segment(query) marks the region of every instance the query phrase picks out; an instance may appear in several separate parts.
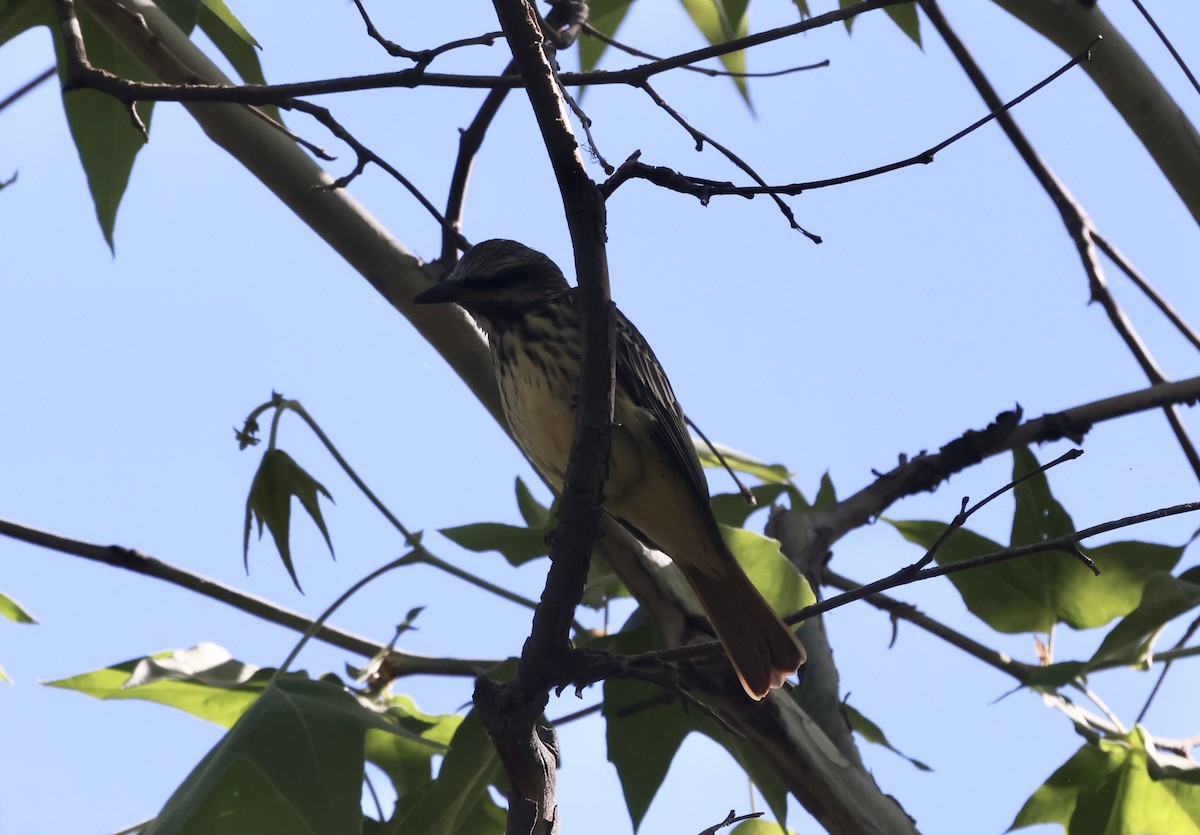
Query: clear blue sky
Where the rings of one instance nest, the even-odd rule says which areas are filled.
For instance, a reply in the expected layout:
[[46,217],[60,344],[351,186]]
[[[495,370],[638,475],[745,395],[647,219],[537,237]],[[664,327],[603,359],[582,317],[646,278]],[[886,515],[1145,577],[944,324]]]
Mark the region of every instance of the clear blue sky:
[[[20,177],[0,194],[0,516],[88,541],[127,545],[315,615],[345,588],[403,547],[293,419],[286,421],[282,444],[334,493],[326,512],[339,557],[335,564],[308,522],[296,520],[294,550],[307,596],[296,593],[268,541],[251,545],[249,578],[241,565],[242,510],[258,453],[238,452],[231,429],[274,390],[301,400],[406,525],[425,530],[483,520],[517,522],[513,478],[537,479],[500,430],[407,323],[174,105],[160,105],[117,222],[115,258],[101,238],[53,84],[0,113],[0,178]],[[715,200],[709,207],[634,182],[609,202],[613,297],[653,343],[686,409],[715,440],[789,466],[809,494],[827,470],[842,495],[862,487],[900,456],[934,448],[1019,402],[1031,416],[1142,387],[1144,379],[1088,296],[1085,277],[1055,212],[994,125],[916,168],[790,200],[800,223],[826,239],[819,247],[790,230],[767,198]],[[40,626],[0,625],[0,661],[15,683],[0,686],[6,755],[0,765],[0,832],[110,832],[150,816],[220,735],[218,728],[146,702],[103,703],[37,684],[147,654],[212,640],[248,663],[277,666],[296,636],[153,580],[0,539],[0,589],[31,609]],[[1003,832],[1027,796],[1080,745],[1068,721],[1010,682],[913,628],[902,626],[894,650],[887,618],[860,604],[827,617],[845,694],[900,747],[936,769],[928,775],[874,745],[863,751],[877,779],[929,833]],[[879,13],[857,23],[851,38],[838,26],[753,53],[750,69],[768,70],[830,58],[831,68],[752,84],[752,113],[727,81],[680,73],[656,85],[678,109],[777,183],[839,175],[916,154],[978,118],[985,109],[930,27],[919,50]],[[1104,232],[1195,322],[1200,320],[1194,273],[1200,250],[1198,229],[1080,69],[1020,106],[1016,118]],[[412,606],[428,607],[402,647],[419,653],[502,657],[517,652],[530,615],[422,568],[392,574],[350,601],[334,622],[383,642]],[[1080,526],[1196,498],[1197,484],[1157,414],[1095,430],[1080,461],[1055,471],[1051,485]],[[465,222],[468,238],[514,237],[571,264],[560,205],[525,103],[512,96],[477,166]],[[327,101],[352,131],[442,202],[458,136],[483,95],[475,90],[370,92]],[[364,37],[352,5],[291,3],[286,21],[262,4],[233,4],[259,41],[268,79],[282,82],[397,68]],[[694,154],[690,139],[639,93],[609,87],[584,96],[603,154],[616,163],[638,148],[646,161],[721,179],[737,176],[713,151]],[[715,744],[689,739],[641,831],[695,832],[748,805],[747,787]],[[571,833],[623,832],[629,827],[597,719],[563,729],[560,810]],[[1003,96],[1015,96],[1066,60],[989,3],[946,10]],[[427,258],[438,254],[438,231],[411,198],[376,169],[351,189],[406,245]],[[862,582],[887,574],[917,555],[885,526],[872,526],[837,545],[835,567]],[[702,45],[676,6],[642,2],[621,32],[629,42],[663,54]],[[894,518],[951,518],[964,494],[978,498],[1007,481],[1007,457],[955,478],[946,490],[892,508]],[[429,45],[489,28],[490,3],[473,2],[453,30],[406,9],[378,21],[407,46]],[[1196,665],[1179,665],[1147,720],[1161,736],[1195,735]],[[1197,121],[1197,97],[1130,7],[1112,2],[1104,6]],[[1196,356],[1163,328],[1115,273],[1112,283],[1173,377],[1193,376]],[[0,97],[51,64],[50,37],[43,29],[0,47]],[[431,534],[434,551],[536,597],[545,564],[510,571],[498,556],[466,554]],[[955,627],[994,643],[943,582],[899,594]],[[429,712],[456,711],[469,700],[470,682],[415,680],[397,684]],[[1131,723],[1152,679],[1123,672],[1096,676],[1094,686]],[[1161,20],[1193,66],[1200,65],[1200,9],[1162,3]],[[435,65],[445,70],[496,72],[505,61],[499,46],[469,50]],[[1181,544],[1199,523],[1191,519],[1137,529],[1132,537]],[[299,666],[337,672],[360,659],[313,645]],[[753,28],[794,20],[791,4],[756,3]],[[1011,506],[1002,502],[972,525],[1003,539]],[[1088,652],[1097,637],[1062,633],[1059,657]],[[1032,639],[1015,635],[998,644],[1016,658],[1034,660]],[[553,718],[597,701],[596,690],[551,704]],[[293,115],[288,124],[308,139],[336,148],[315,124]],[[790,826],[813,831],[799,810]],[[353,164],[342,150],[334,174]]]

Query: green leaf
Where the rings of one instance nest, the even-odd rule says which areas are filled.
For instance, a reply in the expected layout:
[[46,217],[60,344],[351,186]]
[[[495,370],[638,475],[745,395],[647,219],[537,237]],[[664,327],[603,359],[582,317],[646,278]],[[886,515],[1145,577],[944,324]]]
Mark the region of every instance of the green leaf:
[[165,12],[178,27],[186,33],[190,33],[195,27],[201,4],[200,0],[156,0],[156,4]]
[[368,730],[365,742],[366,759],[379,767],[388,775],[398,796],[404,796],[429,784],[433,778],[433,757],[448,745],[463,719],[457,714],[431,715],[419,711],[410,697],[402,695],[391,695],[386,700],[387,717],[421,741],[408,737],[375,729]]
[[761,818],[756,818],[741,822],[730,831],[730,835],[795,835],[794,831],[775,822]]
[[631,596],[631,594],[604,555],[602,549],[594,549],[589,565],[588,576],[581,603],[593,609],[601,609],[612,599]]
[[822,477],[820,482],[819,489],[813,504],[813,509],[821,509],[836,504],[837,500],[835,487],[827,471]]
[[16,623],[27,624],[35,624],[39,622],[30,613],[9,597],[0,592],[0,616]]
[[[731,469],[757,477],[765,483],[791,485],[791,472],[782,464],[768,464],[745,453],[720,444],[713,445]],[[693,439],[693,445],[703,467],[725,469],[720,459],[704,441]]]
[[890,743],[881,728],[847,703],[843,702],[842,706],[852,729],[869,742],[880,745],[907,760],[919,770],[928,772],[932,770],[928,765],[901,752]]
[[[763,760],[755,747],[732,735],[713,720],[694,710],[685,710],[677,701],[663,703],[661,687],[629,679],[610,679],[603,684],[603,714],[606,720],[608,757],[616,769],[634,829],[639,827],[684,739],[692,732],[702,732],[724,747],[750,777],[778,819],[786,820],[787,789]],[[650,627],[623,632],[611,639],[606,639],[605,649],[625,653],[646,651],[659,648],[656,635]]]
[[50,27],[52,31],[56,28],[56,17],[50,4],[33,0],[10,0],[6,3],[0,2],[0,46],[34,26],[43,25]]
[[896,5],[885,7],[886,13],[899,27],[918,47],[922,46],[917,8],[915,3],[905,3]]
[[[593,0],[589,4],[590,13],[588,21],[591,26],[606,35],[614,37],[629,10],[633,0]],[[590,71],[597,66],[600,58],[607,48],[607,43],[585,34],[578,41],[581,71]]]
[[[261,50],[261,46],[257,41],[222,0],[203,0],[203,8],[200,14],[212,14],[229,31],[237,35],[245,44]],[[253,83],[262,83],[262,76],[258,75],[258,81],[252,78],[235,65],[244,80]],[[232,61],[232,57],[223,51],[224,55]]]
[[1153,574],[1145,584],[1140,601],[1137,606],[1108,633],[1088,664],[1094,666],[1102,662],[1116,660],[1128,665],[1149,666],[1154,641],[1165,624],[1200,604],[1200,567],[1193,567],[1176,578],[1165,572]]
[[333,555],[333,546],[319,507],[319,493],[332,501],[329,491],[307,473],[283,450],[271,447],[264,454],[248,495],[244,528],[244,560],[248,569],[248,552],[252,522],[257,519],[260,540],[264,522],[270,531],[284,564],[296,587],[300,589],[289,546],[289,534],[291,499],[296,497],[319,529]]
[[[101,230],[111,250],[114,246],[114,233],[117,211],[126,189],[135,159],[145,144],[144,138],[132,121],[129,111],[114,98],[93,90],[78,90],[62,94],[70,129],[85,172]],[[141,81],[152,80],[133,56],[81,7],[78,16],[89,60],[93,65],[124,78]],[[65,78],[65,58],[58,28],[53,28],[60,78]],[[152,112],[152,104],[144,101],[136,106],[139,117],[149,131]]]
[[[631,680],[609,679],[603,684],[603,715],[606,721],[607,757],[616,770],[633,827],[637,830],[657,793],[681,744],[688,734],[698,729],[702,720],[696,711],[684,711],[675,703],[662,703],[660,688],[647,683]],[[652,631],[648,628],[619,635],[621,651],[636,652],[656,648]]]
[[441,534],[460,546],[474,552],[498,551],[514,567],[549,553],[545,537],[554,528],[534,529],[497,523],[476,523],[468,525],[439,529]]
[[553,524],[552,509],[544,506],[534,498],[531,491],[519,476],[516,480],[515,489],[518,507],[527,525],[531,528],[544,529]]
[[[748,0],[680,0],[685,10],[711,46],[746,36],[748,30]],[[745,54],[743,50],[719,56],[726,70],[733,73],[745,73]],[[749,103],[748,91],[745,77],[734,77],[734,81],[744,99]]]
[[46,682],[47,686],[69,689],[103,700],[136,699],[153,702],[178,709],[204,720],[229,728],[245,713],[265,689],[271,673],[233,660],[226,651],[212,644],[203,644],[188,650],[160,653],[56,681]]
[[474,835],[499,835],[505,831],[506,815],[491,798],[488,787],[492,785],[503,785],[503,771],[491,742],[473,711],[466,716],[456,730],[435,781],[421,789],[401,796],[397,802],[394,832],[398,835],[455,835],[468,832]]
[[[243,81],[249,84],[266,84],[257,50],[262,48],[245,27],[230,11],[222,0],[205,0],[199,11],[198,24],[202,32],[206,35],[229,62]],[[282,117],[277,107],[270,105],[259,107],[272,118],[282,123]]]
[[750,491],[757,501],[754,505],[748,504],[741,492],[715,495],[711,499],[712,508],[719,523],[732,527],[742,527],[751,514],[769,507],[783,494],[789,492],[789,484],[771,483],[751,487]]
[[515,526],[499,523],[480,523],[440,529],[439,533],[462,547],[475,552],[498,551],[514,568],[531,560],[548,554],[547,536],[554,530],[556,524],[552,508],[546,508],[537,501],[522,480],[518,478],[516,482],[516,494],[518,507],[528,527]]
[[[1115,542],[1088,551],[1102,572],[1098,578],[1072,555],[1061,553],[1036,554],[949,575],[971,612],[1001,632],[1048,632],[1059,621],[1077,629],[1096,628],[1133,610],[1150,575],[1173,568],[1183,554],[1183,548],[1138,542]],[[1074,533],[1074,525],[1067,511],[1052,497],[1044,472],[1015,487],[1016,506],[1012,527],[1012,547],[1032,544]],[[939,565],[948,565],[1004,550],[998,543],[962,528],[950,535],[935,556]],[[929,549],[947,527],[943,522],[889,521],[906,539]],[[1038,468],[1038,461],[1025,449],[1014,452],[1014,480]]]
[[1124,739],[1101,740],[1084,745],[1029,798],[1014,820],[1010,830],[1042,823],[1061,823],[1068,835],[1197,835],[1200,831],[1200,787],[1173,779],[1153,780],[1148,769],[1147,739],[1143,730],[1138,726]]
[[[361,826],[361,785],[364,763],[364,741],[368,728],[388,730],[395,727],[361,705],[340,686],[321,681],[283,679],[270,686],[177,789],[146,834],[213,831],[248,831],[268,810],[294,823],[291,827],[270,826],[256,831],[276,831],[329,833],[358,833]],[[219,829],[209,828],[218,814]]]
[[1034,688],[1057,689],[1070,683],[1087,671],[1087,664],[1080,661],[1067,661],[1039,667],[1031,673],[1024,685]]
[[[1016,503],[1010,540],[1012,546],[1032,544],[1068,535],[1075,531],[1074,523],[1069,515],[1051,494],[1046,474],[1041,472],[1018,485],[1012,490]],[[1014,449],[1013,482],[1038,469],[1040,464],[1034,455],[1025,447]]]
[[722,526],[723,537],[737,558],[745,573],[777,612],[788,613],[797,611],[816,602],[815,595],[807,581],[782,553],[778,541],[745,529]]

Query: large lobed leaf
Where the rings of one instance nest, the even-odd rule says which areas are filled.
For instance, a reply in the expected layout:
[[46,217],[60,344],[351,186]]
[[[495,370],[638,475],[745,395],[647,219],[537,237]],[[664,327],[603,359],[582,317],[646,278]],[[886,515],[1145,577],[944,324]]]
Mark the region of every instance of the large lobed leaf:
[[1136,726],[1125,739],[1102,739],[1085,744],[1030,797],[1016,817],[1010,830],[1042,823],[1060,823],[1068,835],[1200,835],[1200,786],[1175,779],[1154,779],[1151,775],[1146,731]]
[[[993,628],[1005,633],[1048,632],[1058,622],[1078,629],[1095,628],[1132,611],[1138,604],[1147,581],[1152,575],[1172,569],[1183,554],[1183,547],[1129,541],[1112,543],[1088,551],[1102,573],[1097,577],[1073,555],[1055,552],[1037,554],[949,575],[970,611]],[[1072,518],[1051,494],[1044,472],[1015,487],[1016,508],[1012,525],[1011,546],[1027,545],[1074,532]],[[1004,550],[1004,546],[965,528],[952,532],[935,556],[939,565],[948,565]],[[888,521],[908,540],[928,549],[947,527],[940,521]],[[1038,468],[1038,461],[1027,449],[1014,452],[1014,480]]]

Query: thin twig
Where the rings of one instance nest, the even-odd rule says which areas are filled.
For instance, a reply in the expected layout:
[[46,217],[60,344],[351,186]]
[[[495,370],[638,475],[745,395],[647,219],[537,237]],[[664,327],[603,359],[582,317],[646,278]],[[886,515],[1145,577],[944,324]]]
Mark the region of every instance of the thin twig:
[[503,33],[498,31],[470,38],[453,41],[434,48],[422,50],[409,50],[384,37],[375,26],[360,0],[353,0],[366,26],[367,34],[376,41],[393,57],[405,58],[414,61],[417,70],[423,70],[438,56],[446,52],[467,46],[478,45],[492,46],[496,40],[503,37]]
[[[695,142],[697,151],[702,151],[705,141],[763,188],[769,188],[765,180],[747,163],[730,149],[694,127],[659,95],[647,80],[639,85],[659,107],[663,109],[690,134]],[[776,192],[767,191],[770,196],[789,223],[790,227],[798,231],[816,244],[820,244],[822,239],[799,225],[791,209]]]
[[[467,188],[474,159],[478,153],[488,130],[510,90],[506,88],[496,88],[489,92],[469,126],[460,133],[459,149],[451,179],[445,215],[447,225],[443,227],[441,262],[448,269],[452,268],[459,245],[458,241],[461,235],[463,213]],[[515,63],[510,60],[502,75],[515,75]]]
[[[1101,304],[1113,326],[1152,384],[1165,383],[1167,379],[1127,316],[1112,296],[1094,248],[1094,225],[1064,185],[1058,179],[1009,115],[1001,112],[999,123],[1012,144],[1058,209],[1068,233],[1075,244],[1089,282],[1092,299]],[[921,6],[985,102],[993,108],[999,97],[986,76],[945,18],[935,0],[919,0]],[[1164,413],[1175,436],[1196,477],[1200,480],[1200,452],[1192,441],[1176,407],[1166,407]]]
[[[795,624],[892,588],[964,571],[968,571],[1037,554],[1058,551],[1067,554],[1083,540],[1115,530],[1186,513],[1200,512],[1200,502],[1191,502],[1154,510],[1099,524],[1061,537],[1006,549],[950,564],[917,570],[915,563],[905,567],[886,577],[816,603],[784,618],[786,623]],[[679,661],[703,657],[720,652],[720,644],[716,640],[680,648],[644,653],[625,657],[624,662],[632,668],[643,663],[660,664],[666,661]]]
[[1154,19],[1139,0],[1132,0],[1133,4],[1143,16],[1163,43],[1182,70],[1196,91],[1200,94],[1200,84],[1186,63]]
[[[114,545],[106,546],[81,541],[0,519],[0,535],[59,552],[162,580],[225,604],[259,618],[303,634],[315,624],[311,618],[256,596],[132,549]],[[491,660],[433,658],[393,650],[388,659],[400,675],[423,674],[473,676],[499,662]],[[384,645],[334,627],[322,626],[313,634],[318,640],[370,659],[385,649]]]
[[0,111],[2,111],[49,79],[55,75],[55,67],[51,66],[28,82],[0,101]]
[[915,565],[919,568],[923,568],[932,563],[941,547],[953,532],[963,527],[970,516],[995,499],[1025,482],[1067,461],[1079,458],[1084,452],[1079,449],[1072,449],[1052,461],[1037,468],[1008,483],[966,510],[967,498],[963,498],[963,508],[945,528],[931,546],[924,557]]
[[[774,78],[796,73],[830,66],[830,61],[826,59],[812,64],[796,66],[774,71],[740,72],[688,65],[682,65],[681,69],[705,75],[710,77],[753,78]],[[662,57],[654,55],[625,44],[587,24],[582,31],[605,44],[635,57],[653,61],[663,61]]]
[[1120,251],[1094,229],[1089,233],[1092,241],[1143,293],[1193,346],[1200,350],[1200,335],[1149,282]]
[[[769,185],[759,179],[757,186],[738,186],[731,183],[718,183],[643,164],[631,159],[600,187],[606,196],[610,195],[624,182],[632,178],[645,179],[668,189],[695,196],[705,202],[715,196],[739,196],[749,198],[765,193],[778,201],[781,196],[796,196],[806,191],[842,185],[888,173],[915,165],[931,164],[938,153],[969,135],[994,119],[998,119],[1009,110],[1087,58],[1094,42],[1056,71],[1009,102],[988,102],[993,108],[991,112],[957,133],[922,152],[901,160],[849,174],[819,180],[777,185]],[[649,91],[648,83],[644,81],[637,85]]]
[[[1135,720],[1135,724],[1139,724],[1143,721],[1158,693],[1172,665],[1174,659],[1167,659],[1151,691],[1147,697]],[[1172,650],[1178,651],[1183,649],[1187,643],[1200,627],[1200,616],[1189,625],[1182,636],[1176,643]]]

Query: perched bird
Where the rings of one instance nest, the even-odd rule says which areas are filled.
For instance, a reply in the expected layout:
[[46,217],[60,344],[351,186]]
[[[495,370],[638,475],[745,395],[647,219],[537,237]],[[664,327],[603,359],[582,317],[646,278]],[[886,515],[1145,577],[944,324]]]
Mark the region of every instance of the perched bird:
[[[692,587],[749,696],[760,700],[806,661],[805,648],[748,579],[725,543],[710,506],[706,480],[667,377],[646,341],[625,316],[616,310],[615,404],[608,477],[604,490],[606,511],[635,530],[674,560]],[[414,301],[420,304],[454,302],[466,309],[487,333],[504,411],[513,437],[537,469],[558,492],[563,487],[575,422],[574,407],[583,350],[580,301],[554,262],[541,253],[513,241],[489,240],[472,247],[445,280],[419,294]]]

